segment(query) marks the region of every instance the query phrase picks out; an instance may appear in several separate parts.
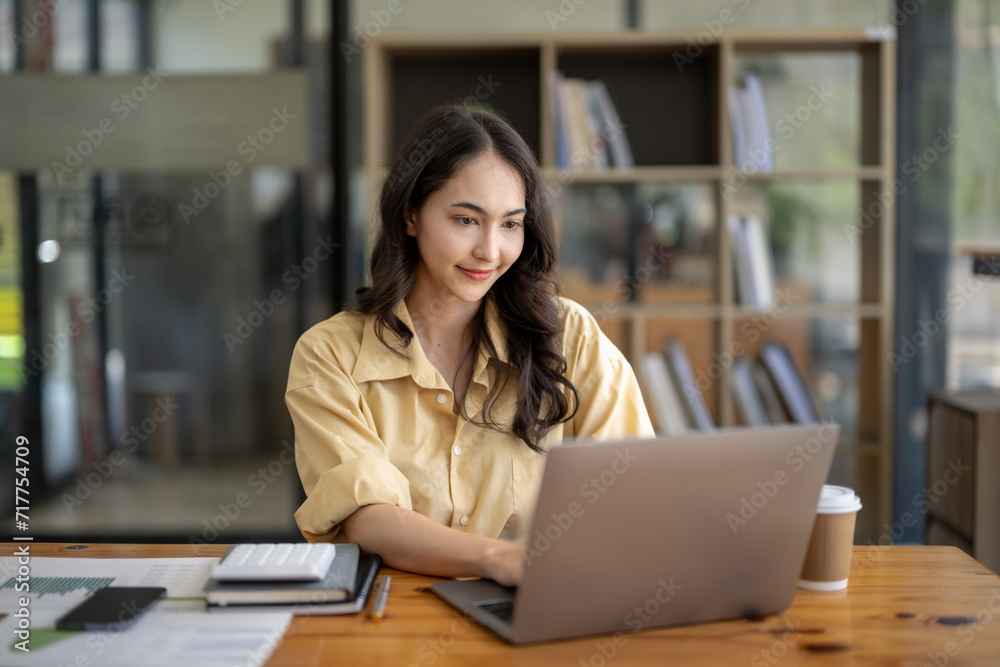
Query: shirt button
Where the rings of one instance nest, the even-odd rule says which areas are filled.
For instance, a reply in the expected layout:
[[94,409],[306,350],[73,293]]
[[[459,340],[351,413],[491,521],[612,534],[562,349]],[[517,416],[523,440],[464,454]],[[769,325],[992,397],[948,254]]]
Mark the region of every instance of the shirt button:
[[467,515],[463,515],[459,520],[460,524],[464,526],[468,523],[469,519]]
[[447,399],[445,395],[443,394],[439,394],[437,398],[437,401],[441,404],[445,403]]
[[453,447],[453,453],[457,456],[461,454],[461,447],[457,445]]

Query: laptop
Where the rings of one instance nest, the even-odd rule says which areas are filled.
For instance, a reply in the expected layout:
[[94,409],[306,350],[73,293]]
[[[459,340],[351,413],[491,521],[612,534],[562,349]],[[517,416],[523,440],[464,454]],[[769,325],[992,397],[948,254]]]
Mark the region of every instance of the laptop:
[[806,553],[821,488],[826,481],[840,432],[839,425],[825,423],[693,433],[675,437],[608,441],[570,441],[550,449],[527,545],[525,573],[519,588],[508,588],[487,579],[437,582],[430,588],[437,596],[513,644],[619,632],[628,633],[658,627],[778,613],[790,607]]

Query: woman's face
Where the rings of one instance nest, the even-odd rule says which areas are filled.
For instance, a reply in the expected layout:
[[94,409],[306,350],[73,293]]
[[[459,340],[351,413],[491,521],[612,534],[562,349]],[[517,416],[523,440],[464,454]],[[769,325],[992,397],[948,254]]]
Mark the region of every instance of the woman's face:
[[487,152],[471,160],[461,167],[443,187],[432,193],[418,210],[407,211],[406,233],[416,239],[420,255],[414,289],[437,298],[455,297],[467,303],[478,302],[519,257],[524,244],[525,188],[518,172],[492,152]]

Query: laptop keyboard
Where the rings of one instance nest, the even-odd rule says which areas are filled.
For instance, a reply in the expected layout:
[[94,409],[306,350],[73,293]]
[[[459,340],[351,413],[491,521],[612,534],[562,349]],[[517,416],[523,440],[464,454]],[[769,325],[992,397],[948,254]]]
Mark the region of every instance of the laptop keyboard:
[[477,605],[477,607],[496,617],[507,624],[511,624],[514,611],[514,599]]

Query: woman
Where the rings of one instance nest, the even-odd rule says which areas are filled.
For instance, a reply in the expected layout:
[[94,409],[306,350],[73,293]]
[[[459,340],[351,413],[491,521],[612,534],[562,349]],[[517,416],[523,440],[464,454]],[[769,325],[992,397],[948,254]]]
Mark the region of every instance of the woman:
[[632,369],[582,306],[554,296],[553,279],[558,241],[537,165],[530,148],[508,124],[489,113],[449,105],[426,113],[405,141],[388,172],[380,196],[380,227],[370,260],[371,285],[358,290],[358,310],[340,313],[306,332],[295,347],[285,401],[294,422],[297,466],[308,497],[294,517],[308,540],[354,542],[395,568],[439,576],[480,576],[517,586],[524,571],[524,550],[547,449],[567,436],[616,437],[653,434]]

